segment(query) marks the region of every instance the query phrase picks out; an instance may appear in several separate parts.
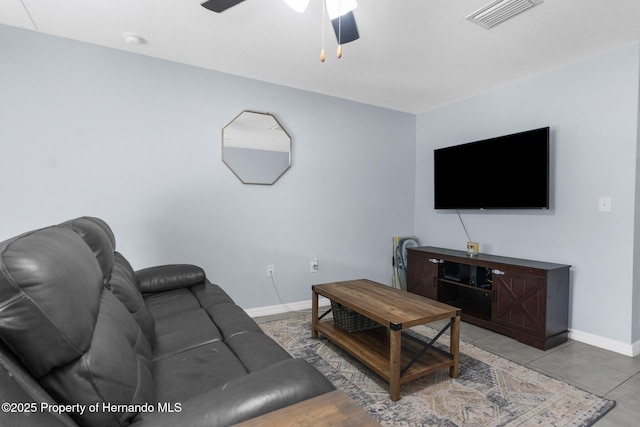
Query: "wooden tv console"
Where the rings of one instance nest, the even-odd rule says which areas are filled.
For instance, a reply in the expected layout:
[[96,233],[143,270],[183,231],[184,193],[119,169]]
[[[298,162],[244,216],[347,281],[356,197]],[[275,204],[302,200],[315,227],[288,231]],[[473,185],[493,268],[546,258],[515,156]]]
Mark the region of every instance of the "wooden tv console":
[[568,334],[569,280],[570,265],[558,264],[483,254],[469,256],[463,251],[432,247],[407,248],[407,291],[458,307],[462,309],[461,320],[513,337],[521,342],[543,350],[551,348],[567,341]]

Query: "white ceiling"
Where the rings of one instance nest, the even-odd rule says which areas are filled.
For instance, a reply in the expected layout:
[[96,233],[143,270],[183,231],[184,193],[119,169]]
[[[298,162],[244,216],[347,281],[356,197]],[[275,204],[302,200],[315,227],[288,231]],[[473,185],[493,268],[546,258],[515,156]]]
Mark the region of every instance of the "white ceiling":
[[[282,0],[247,0],[219,15],[203,8],[197,0],[0,0],[0,23],[141,54],[412,113],[420,113],[491,89],[506,83],[544,72],[617,47],[640,41],[640,0],[549,0],[488,31],[464,18],[492,0],[359,0],[355,15],[361,36],[359,40],[345,45],[342,60],[335,57],[336,42],[329,21],[325,21],[327,61],[319,62],[322,39],[322,0],[312,0],[304,15],[293,11]],[[126,44],[122,35],[132,31],[144,37],[147,42],[137,47]]]

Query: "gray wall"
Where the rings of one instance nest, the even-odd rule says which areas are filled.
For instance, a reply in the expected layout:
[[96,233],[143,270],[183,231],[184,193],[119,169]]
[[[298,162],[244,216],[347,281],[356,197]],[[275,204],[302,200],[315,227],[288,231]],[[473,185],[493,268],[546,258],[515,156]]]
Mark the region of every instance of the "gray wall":
[[[422,242],[464,250],[467,239],[455,211],[433,211],[433,149],[545,126],[551,126],[551,209],[547,211],[460,211],[472,240],[480,242],[480,252],[571,264],[571,280],[570,325],[576,338],[623,352],[630,352],[630,343],[638,339],[637,313],[640,308],[637,295],[632,299],[634,285],[637,281],[634,262],[638,239],[634,237],[635,227],[637,146],[638,142],[638,100],[640,48],[635,44],[468,99],[417,116],[416,192],[416,233]],[[598,213],[599,196],[612,196],[612,213]]]
[[[312,283],[366,277],[390,284],[391,236],[417,234],[423,244],[463,249],[467,239],[455,213],[432,210],[432,149],[542,126],[552,127],[552,208],[548,211],[461,212],[472,238],[480,242],[482,252],[572,264],[570,326],[575,338],[626,354],[640,338],[640,273],[633,270],[640,260],[640,233],[636,227],[638,162],[640,47],[636,44],[416,116],[12,28],[0,25],[0,240],[32,228],[48,225],[81,215],[103,216],[115,230],[119,248],[137,268],[168,262],[198,263],[246,309],[279,304],[265,271],[267,263],[275,265],[277,283],[285,302],[309,300]],[[220,129],[244,109],[274,113],[293,139],[293,167],[273,186],[243,186],[221,161]],[[612,196],[613,211],[607,214],[596,211],[599,196]],[[309,260],[320,259],[320,273],[309,273]]]
[[[275,265],[276,279],[284,302],[310,300],[312,283],[367,277],[390,285],[392,236],[413,232],[415,116],[407,114],[45,35],[0,25],[0,227],[0,241],[32,228],[41,227],[81,215],[102,216],[114,229],[119,250],[138,268],[169,262],[188,262],[203,265],[212,281],[222,285],[243,308],[262,307],[279,304],[266,270],[267,263]],[[221,129],[244,109],[274,113],[293,140],[293,167],[273,186],[244,186],[221,161]],[[317,257],[321,266],[318,274],[309,273],[309,261]]]

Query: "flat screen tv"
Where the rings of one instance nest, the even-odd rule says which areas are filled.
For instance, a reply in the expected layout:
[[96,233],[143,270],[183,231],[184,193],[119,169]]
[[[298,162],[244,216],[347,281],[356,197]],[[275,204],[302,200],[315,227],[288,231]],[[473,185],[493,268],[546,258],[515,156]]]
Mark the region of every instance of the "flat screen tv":
[[549,127],[537,129],[459,145],[434,150],[434,209],[549,209]]

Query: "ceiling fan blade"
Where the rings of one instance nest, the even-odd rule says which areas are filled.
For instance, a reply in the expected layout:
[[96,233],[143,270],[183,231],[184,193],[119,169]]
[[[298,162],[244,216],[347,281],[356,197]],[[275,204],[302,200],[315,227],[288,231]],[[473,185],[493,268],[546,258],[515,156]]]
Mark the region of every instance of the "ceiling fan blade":
[[340,17],[333,19],[332,22],[334,31],[339,44],[344,44],[358,39],[359,35],[358,30],[353,12],[352,11]]
[[225,10],[234,6],[244,1],[245,0],[209,0],[201,4],[204,7],[212,11],[219,13],[225,11]]

